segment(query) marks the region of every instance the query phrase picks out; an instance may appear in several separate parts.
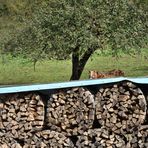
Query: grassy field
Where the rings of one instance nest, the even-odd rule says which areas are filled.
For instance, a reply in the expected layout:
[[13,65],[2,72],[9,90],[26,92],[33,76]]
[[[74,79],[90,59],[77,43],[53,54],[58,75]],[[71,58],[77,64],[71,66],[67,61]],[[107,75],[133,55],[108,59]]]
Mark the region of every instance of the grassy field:
[[[0,85],[11,84],[21,84],[42,83],[49,83],[54,82],[69,81],[71,74],[71,61],[69,60],[62,61],[52,60],[46,60],[38,62],[36,67],[36,71],[34,73],[33,67],[33,63],[32,63],[27,60],[20,57],[16,58],[14,58],[7,56],[6,55],[4,64],[1,56],[0,54]],[[124,71],[126,76],[133,77],[135,77],[148,76],[148,49],[144,49],[141,56],[134,58],[128,55],[124,55],[122,52],[122,56],[123,57],[118,60],[114,59],[116,58],[111,57],[109,52],[108,51],[106,55],[102,54],[100,55],[94,54],[93,56],[88,62],[85,68],[81,77],[81,79],[88,79],[89,75],[89,70],[106,71],[114,69],[120,69]],[[0,49],[1,47],[2,43],[7,41],[16,32],[23,29],[24,25],[15,20],[8,21],[11,19],[8,17],[3,17],[1,18],[0,19]]]
[[[7,56],[7,61],[6,59],[4,64],[1,57],[0,62],[0,85],[11,84],[20,84],[41,83],[49,83],[54,82],[69,81],[69,80],[71,73],[71,61],[69,60],[63,60],[59,61],[55,60],[46,60],[38,62],[36,67],[36,71],[34,73],[33,68],[33,64],[27,60],[20,58],[8,58]],[[124,71],[126,76],[131,77],[135,77],[148,76],[148,58],[147,60],[148,55],[148,51],[146,48],[146,52],[141,56],[136,57],[138,58],[134,58],[128,55],[122,55],[122,57],[118,60],[110,56],[97,55],[95,54],[88,62],[85,68],[81,77],[81,79],[88,79],[89,75],[89,70],[105,71],[115,69],[120,69]]]

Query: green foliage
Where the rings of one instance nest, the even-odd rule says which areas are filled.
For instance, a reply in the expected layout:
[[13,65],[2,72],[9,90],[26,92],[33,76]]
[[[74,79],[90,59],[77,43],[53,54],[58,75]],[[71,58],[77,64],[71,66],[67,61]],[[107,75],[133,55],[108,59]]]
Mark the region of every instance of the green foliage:
[[23,15],[20,17],[24,16],[22,17],[28,17],[32,16],[32,14],[34,10],[33,11],[35,5],[36,7],[36,4],[40,4],[43,2],[40,0],[1,0],[0,10],[2,10],[3,12],[0,11],[2,13],[0,14],[11,16],[15,16],[19,17],[19,15]]
[[8,14],[8,10],[5,4],[1,3],[0,6],[0,16],[7,15]]
[[[44,1],[44,5],[40,3],[40,11],[38,11],[37,6],[33,5],[35,9],[34,12],[33,19],[26,22],[32,25],[28,27],[30,31],[23,32],[21,37],[24,42],[27,42],[27,45],[32,47],[28,49],[34,50],[34,48],[43,49],[45,45],[50,51],[52,51],[61,57],[60,53],[71,54],[73,50],[78,46],[80,47],[79,52],[81,56],[90,48],[94,48],[94,49],[107,47],[105,45],[110,45],[114,49],[128,49],[132,47],[136,47],[137,48],[145,45],[145,41],[147,41],[147,26],[146,22],[147,14],[145,10],[142,6],[139,8],[139,4],[138,7],[136,2],[131,2],[124,0],[117,1],[113,0],[100,0],[98,1],[94,0],[90,1],[90,0],[81,1],[75,0],[71,1],[67,0],[52,0],[48,1]],[[143,3],[139,1],[140,4]],[[24,33],[29,35],[24,35]],[[20,35],[18,37],[20,40]],[[23,45],[26,47],[26,44]]]
[[[110,46],[113,51],[112,54],[117,57],[119,49],[121,49],[128,53],[130,53],[129,49],[133,48],[137,49],[141,49],[141,47],[148,47],[146,46],[148,34],[147,31],[147,8],[144,4],[147,2],[143,0],[130,1],[126,0],[58,0],[51,0],[49,1],[45,0],[41,2],[36,0],[35,3],[31,3],[31,8],[35,8],[33,11],[29,11],[32,15],[32,19],[30,19],[23,17],[26,23],[26,28],[13,39],[9,45],[9,43],[5,46],[7,50],[11,49],[16,53],[20,53],[30,57],[35,64],[39,60],[44,58],[48,56],[51,60],[52,57],[60,58],[66,55],[65,58],[70,57],[68,56],[72,54],[73,68],[79,67],[77,69],[73,69],[74,73],[78,70],[80,76],[88,59],[93,54],[95,50],[100,49],[98,50],[106,49],[107,46]],[[21,7],[24,5],[18,5],[15,3],[17,7],[16,12],[18,13],[19,8],[23,9],[25,12],[29,7]],[[29,0],[24,4],[28,5]]]

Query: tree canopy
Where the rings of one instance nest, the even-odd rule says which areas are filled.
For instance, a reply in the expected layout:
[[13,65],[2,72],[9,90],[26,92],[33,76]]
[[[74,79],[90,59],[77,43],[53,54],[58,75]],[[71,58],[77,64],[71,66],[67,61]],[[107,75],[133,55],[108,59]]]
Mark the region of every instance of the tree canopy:
[[20,34],[15,38],[16,47],[16,52],[18,49],[22,52],[27,51],[27,53],[35,53],[35,59],[38,59],[42,53],[49,55],[52,53],[57,56],[60,57],[64,55],[72,55],[72,73],[71,80],[79,79],[88,60],[93,53],[98,49],[103,50],[106,46],[110,46],[112,50],[117,51],[118,49],[122,49],[125,51],[129,51],[130,48],[137,48],[145,46],[147,39],[147,7],[142,3],[146,3],[146,1],[142,1],[113,0],[54,0],[46,1],[40,5],[34,5],[35,10],[34,11],[32,19],[26,19],[26,26],[23,32],[18,33]]

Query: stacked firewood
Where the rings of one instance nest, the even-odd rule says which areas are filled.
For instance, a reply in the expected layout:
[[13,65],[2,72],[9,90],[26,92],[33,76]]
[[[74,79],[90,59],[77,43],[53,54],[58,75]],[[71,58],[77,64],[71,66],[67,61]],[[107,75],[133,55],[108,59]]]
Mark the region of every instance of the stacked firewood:
[[62,91],[52,95],[49,100],[47,106],[47,116],[46,118],[47,124],[50,128],[54,130],[56,128],[60,133],[60,131],[67,132],[65,133],[69,136],[73,135],[77,135],[81,134],[88,129],[92,127],[94,119],[95,110],[94,97],[89,91],[83,88],[74,88],[66,91]]
[[[26,148],[30,148],[28,147],[24,147],[27,146],[24,142],[24,141],[19,140],[12,137],[11,138],[11,134],[9,132],[5,133],[4,132],[0,132],[0,148],[23,148],[21,147]],[[22,145],[23,143],[23,147]]]
[[[108,133],[112,133],[117,137],[121,137],[121,141],[123,141],[123,143],[122,142],[115,144],[115,147],[118,147],[135,148],[141,145],[138,143],[139,139],[135,132],[136,130],[139,134],[139,130],[138,130],[141,126],[141,124],[145,121],[147,105],[145,98],[141,90],[134,85],[130,82],[125,82],[120,84],[105,88],[101,88],[96,95],[96,100],[95,98],[96,104],[96,115],[99,122],[99,123],[107,129]],[[106,147],[111,147],[111,145],[109,146],[106,145]],[[124,144],[122,146],[119,144]]]
[[33,138],[32,136],[29,142],[29,146],[30,144],[31,146],[37,148],[35,147],[42,148],[70,148],[74,147],[73,143],[72,142],[69,138],[65,136],[61,133],[55,131],[47,130],[42,130],[44,131],[36,132],[33,136]]
[[111,131],[110,131],[104,127],[103,127],[96,129],[91,129],[86,132],[85,132],[80,136],[78,136],[78,139],[76,143],[76,147],[81,148],[85,147],[90,148],[126,148],[147,148],[148,146],[148,126],[141,126],[139,130],[136,131],[136,130],[131,133],[127,133],[123,135],[121,134],[117,134]]
[[121,135],[118,135],[110,131],[109,131],[104,127],[101,128],[88,130],[89,131],[82,133],[84,134],[80,136],[79,135],[78,140],[76,144],[76,147],[81,148],[85,147],[90,148],[88,147],[93,148],[115,148],[113,147],[118,148],[124,148],[126,144]]
[[140,89],[134,84],[130,82],[121,82],[121,83],[100,87],[93,92],[97,92],[93,94],[86,88],[79,87],[77,88],[71,88],[57,91],[45,97],[36,93],[0,95],[0,148],[65,148],[114,148],[148,148],[148,125],[143,125],[147,123],[147,103],[145,97]]
[[35,131],[33,130],[38,130],[42,129],[44,122],[44,105],[42,100],[40,96],[35,94],[31,94],[25,95],[21,94],[15,94],[11,95],[1,96],[0,100],[1,100],[0,106],[1,114],[0,118],[1,120],[0,128],[7,133],[9,133],[9,136],[16,138],[23,139],[28,138],[29,135],[30,137],[30,132]]
[[138,131],[138,140],[137,140],[139,145],[141,146],[139,147],[146,147],[147,148],[148,146],[148,125],[143,125],[143,127],[142,125]]
[[146,115],[146,101],[144,96],[140,89],[138,88],[133,84],[129,82],[127,83],[128,82],[106,88],[101,88],[96,95],[96,115],[99,122],[102,126],[104,126],[115,133],[120,134],[120,133],[124,134],[126,132],[132,132],[134,128],[135,128],[143,123]]

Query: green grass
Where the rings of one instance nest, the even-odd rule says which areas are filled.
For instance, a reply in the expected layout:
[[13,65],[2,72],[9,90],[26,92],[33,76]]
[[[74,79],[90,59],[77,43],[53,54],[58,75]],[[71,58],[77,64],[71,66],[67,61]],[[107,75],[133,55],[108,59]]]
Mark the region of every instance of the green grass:
[[[36,70],[34,73],[33,68],[33,64],[24,59],[20,58],[21,57],[15,58],[9,58],[7,57],[5,64],[2,63],[2,59],[1,57],[0,64],[0,85],[11,84],[21,84],[42,83],[48,83],[65,81],[69,81],[71,73],[71,61],[69,60],[63,60],[59,61],[55,60],[46,60],[38,62],[36,66]],[[126,55],[124,55],[118,60],[110,56],[94,55],[88,62],[85,68],[81,77],[81,79],[88,79],[89,75],[88,72],[90,71],[88,70],[106,71],[114,69],[120,69],[124,71],[126,76],[131,77],[135,77],[148,76],[148,60],[147,58],[148,52],[146,48],[144,55],[140,57],[134,58],[130,56]]]
[[53,60],[38,62],[36,66],[36,71],[34,72],[32,63],[27,63],[25,64],[20,62],[16,60],[11,60],[14,62],[3,64],[5,65],[0,64],[0,84],[20,84],[39,83],[46,83],[60,81],[68,81],[70,76],[70,73],[71,65],[70,61],[59,61]]
[[[0,59],[0,85],[11,84],[21,84],[42,83],[49,83],[54,82],[69,81],[71,74],[71,61],[69,60],[64,61],[50,60],[45,60],[37,63],[35,73],[33,70],[33,64],[24,59],[20,57],[16,58],[12,58],[11,56],[6,56],[5,64],[3,64],[1,56]],[[102,53],[98,55],[94,54],[93,56],[88,62],[85,68],[81,77],[81,79],[88,79],[89,75],[88,72],[90,71],[88,70],[106,71],[114,69],[120,69],[124,71],[126,76],[133,77],[135,77],[148,76],[148,49],[144,49],[142,52],[142,57],[134,58],[130,56],[126,55],[125,55],[121,52],[122,57],[118,61],[114,58],[110,56],[112,52],[106,51],[102,54]],[[17,29],[17,31],[24,29],[24,24],[19,22],[15,20],[11,20],[11,22],[9,17],[0,17],[0,48],[2,45],[1,43],[8,41],[15,33]],[[1,47],[0,50],[1,52]]]

